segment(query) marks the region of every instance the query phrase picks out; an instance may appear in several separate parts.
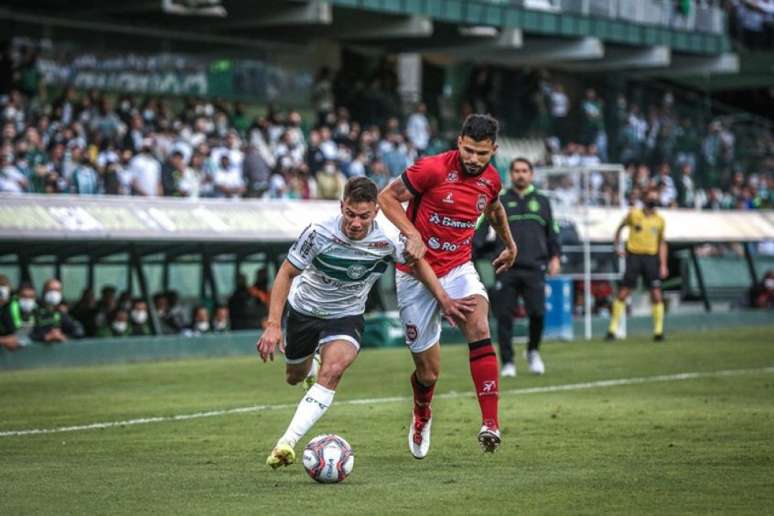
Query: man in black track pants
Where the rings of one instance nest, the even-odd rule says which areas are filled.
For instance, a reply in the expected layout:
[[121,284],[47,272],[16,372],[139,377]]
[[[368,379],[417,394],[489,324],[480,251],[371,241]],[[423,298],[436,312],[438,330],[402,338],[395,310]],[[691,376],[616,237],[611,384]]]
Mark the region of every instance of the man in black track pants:
[[533,166],[527,159],[517,158],[511,162],[509,171],[512,187],[501,196],[501,201],[506,210],[511,231],[520,250],[514,266],[510,269],[496,276],[496,283],[492,306],[498,322],[498,338],[501,360],[501,377],[516,376],[516,370],[511,342],[513,326],[513,313],[520,295],[523,299],[529,319],[529,338],[527,350],[527,361],[530,372],[541,375],[545,373],[545,366],[539,353],[544,325],[545,301],[545,274],[556,275],[560,269],[560,247],[558,237],[558,227],[553,218],[549,200],[546,196],[539,194],[533,185]]

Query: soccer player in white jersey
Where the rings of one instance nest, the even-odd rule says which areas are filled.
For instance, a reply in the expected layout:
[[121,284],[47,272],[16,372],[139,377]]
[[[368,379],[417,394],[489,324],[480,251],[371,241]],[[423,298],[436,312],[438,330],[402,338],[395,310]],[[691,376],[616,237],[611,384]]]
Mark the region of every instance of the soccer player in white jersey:
[[[340,214],[326,221],[312,224],[304,230],[291,248],[277,275],[272,289],[267,326],[256,345],[262,361],[273,360],[276,347],[285,354],[287,383],[294,385],[304,381],[312,370],[315,353],[320,351],[321,363],[316,381],[304,395],[285,433],[281,437],[265,462],[274,469],[295,462],[294,446],[323,415],[332,403],[336,388],[344,372],[355,359],[359,351],[364,325],[363,313],[369,291],[391,262],[405,263],[403,242],[394,229],[384,230],[375,220],[378,210],[376,185],[368,178],[358,177],[348,181],[345,188]],[[462,318],[474,308],[469,300],[453,300],[445,293],[431,267],[422,259],[412,265],[417,276],[437,298],[447,319],[453,324],[454,318]],[[280,324],[287,303],[284,321]]]

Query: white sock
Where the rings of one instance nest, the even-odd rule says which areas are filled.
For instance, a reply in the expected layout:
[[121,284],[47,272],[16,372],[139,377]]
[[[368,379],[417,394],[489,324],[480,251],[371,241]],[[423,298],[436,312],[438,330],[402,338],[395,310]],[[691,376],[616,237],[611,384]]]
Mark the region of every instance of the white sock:
[[313,358],[309,372],[307,374],[307,378],[310,377],[316,376],[318,372],[319,368],[319,355],[315,355],[315,357]]
[[315,383],[306,393],[300,402],[294,415],[284,435],[280,438],[280,442],[286,443],[294,447],[295,445],[323,415],[331,404],[335,395],[334,391]]

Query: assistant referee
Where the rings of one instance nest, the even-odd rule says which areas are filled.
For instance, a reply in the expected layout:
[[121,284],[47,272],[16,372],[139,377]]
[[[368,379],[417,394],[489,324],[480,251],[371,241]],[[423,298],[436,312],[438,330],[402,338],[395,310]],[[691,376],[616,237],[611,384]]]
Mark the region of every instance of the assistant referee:
[[615,231],[614,244],[620,255],[624,254],[620,247],[620,238],[623,228],[629,227],[629,236],[625,248],[625,273],[616,299],[613,303],[611,319],[606,340],[615,340],[620,319],[625,309],[625,303],[632,290],[636,288],[640,275],[650,292],[653,318],[653,337],[655,341],[664,341],[664,307],[661,289],[661,280],[668,276],[667,259],[667,245],[664,238],[665,220],[656,212],[659,196],[657,188],[652,187],[646,191],[644,199],[644,208],[632,208]]
[[516,376],[516,371],[511,343],[513,326],[513,312],[521,295],[529,318],[529,339],[527,349],[527,360],[530,373],[545,374],[545,366],[539,353],[539,348],[543,333],[545,308],[545,274],[556,275],[560,269],[560,248],[558,236],[558,226],[554,221],[549,200],[546,196],[539,194],[532,183],[534,174],[532,164],[526,158],[516,158],[511,162],[509,171],[512,187],[501,196],[501,201],[506,210],[511,231],[516,241],[519,253],[513,267],[497,276],[492,306],[497,319],[498,339],[502,366],[501,376]]

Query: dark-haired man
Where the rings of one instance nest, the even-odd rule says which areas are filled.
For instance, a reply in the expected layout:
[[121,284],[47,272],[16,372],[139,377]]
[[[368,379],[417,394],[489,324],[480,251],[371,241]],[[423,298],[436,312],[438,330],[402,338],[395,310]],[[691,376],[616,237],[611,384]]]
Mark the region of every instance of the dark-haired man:
[[[665,221],[656,211],[659,200],[659,192],[657,187],[650,187],[646,192],[644,198],[644,208],[632,208],[617,228],[614,238],[614,246],[620,255],[625,255],[625,272],[616,299],[613,303],[611,320],[605,340],[615,340],[619,322],[624,312],[626,300],[632,290],[636,288],[640,275],[650,292],[653,318],[653,340],[658,341],[664,340],[664,307],[661,289],[661,280],[668,276],[667,257],[667,245],[664,237]],[[620,235],[625,226],[629,228],[628,239],[624,250],[620,248]]]
[[[457,149],[419,160],[380,193],[379,202],[385,214],[407,238],[406,251],[412,260],[425,257],[450,297],[471,299],[475,309],[458,323],[468,343],[470,369],[482,415],[482,424],[477,438],[485,452],[494,452],[501,440],[498,416],[498,362],[491,340],[488,322],[488,299],[486,291],[472,263],[472,241],[478,219],[484,214],[505,245],[493,263],[498,274],[510,268],[516,259],[517,249],[509,228],[505,210],[499,199],[501,183],[498,173],[490,163],[497,149],[496,141],[498,124],[492,116],[476,114],[466,118],[457,141]],[[424,285],[404,265],[399,265],[396,280],[399,309],[406,337],[416,368],[411,378],[414,395],[413,419],[409,432],[409,449],[414,457],[420,459],[428,454],[430,443],[431,411],[430,406],[436,381],[440,371],[440,357],[441,307]],[[401,204],[407,201],[408,206],[405,212]]]
[[517,376],[511,344],[513,323],[513,314],[519,295],[523,298],[526,311],[529,318],[529,337],[526,356],[530,372],[541,375],[545,373],[545,367],[539,352],[544,326],[545,302],[545,274],[556,275],[560,270],[558,228],[553,218],[549,199],[537,191],[532,183],[534,174],[531,162],[524,158],[516,158],[511,162],[509,171],[512,187],[500,197],[505,207],[511,231],[515,236],[520,252],[513,268],[496,276],[493,310],[496,314],[498,325],[498,340],[502,365],[501,373],[502,377]]
[[[359,351],[364,327],[363,313],[369,291],[391,262],[405,263],[402,237],[375,221],[378,210],[376,185],[364,176],[347,181],[340,207],[341,213],[327,220],[309,225],[291,248],[275,279],[272,291],[266,327],[257,344],[261,360],[273,359],[276,346],[285,354],[287,383],[296,385],[312,375],[317,377],[301,400],[290,424],[268,457],[266,464],[275,469],[295,462],[294,446],[325,412],[332,402],[336,388],[344,372],[356,358]],[[426,283],[450,317],[462,317],[469,303],[449,300],[429,265],[423,259],[415,263],[416,274]],[[313,371],[318,350],[322,361],[318,372]],[[287,301],[288,306],[282,325],[281,318]]]

